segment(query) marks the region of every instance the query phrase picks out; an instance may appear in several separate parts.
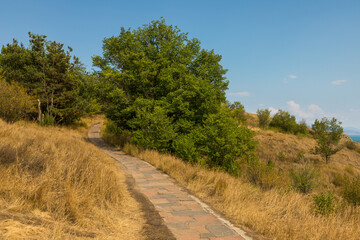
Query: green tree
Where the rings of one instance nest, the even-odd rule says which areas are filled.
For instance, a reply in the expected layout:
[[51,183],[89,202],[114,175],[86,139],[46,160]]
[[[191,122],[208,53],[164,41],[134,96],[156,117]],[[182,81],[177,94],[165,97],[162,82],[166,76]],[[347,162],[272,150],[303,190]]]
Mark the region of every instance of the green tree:
[[259,127],[263,129],[267,129],[269,125],[271,120],[270,119],[270,111],[268,109],[264,109],[262,110],[258,109],[257,112],[257,114],[259,122]]
[[245,107],[240,102],[236,101],[235,102],[229,105],[229,107],[231,110],[232,115],[236,121],[236,122],[241,123],[246,123],[247,117],[245,111]]
[[332,118],[331,120],[324,118],[320,122],[317,118],[311,128],[314,130],[314,137],[317,141],[317,145],[315,148],[315,153],[323,156],[327,164],[329,161],[331,156],[340,150],[337,146],[340,140],[343,133],[343,129],[341,126],[341,122],[338,122],[336,118]]
[[295,133],[297,132],[297,125],[295,116],[291,115],[290,114],[289,112],[281,110],[279,110],[274,116],[270,124],[271,127],[275,127],[280,129],[284,131],[284,132]]
[[2,47],[0,58],[0,65],[2,68],[2,73],[8,82],[15,81],[25,88],[29,94],[39,99],[41,111],[55,119],[57,123],[70,123],[79,118],[82,113],[78,100],[80,84],[80,76],[84,73],[84,69],[76,56],[71,62],[71,48],[67,51],[63,50],[64,45],[54,41],[47,41],[46,36],[29,33],[30,43],[28,48],[14,40],[12,44],[8,44]]
[[[103,56],[96,56],[92,59],[95,66],[100,68],[102,98],[107,118],[115,122],[120,129],[132,132],[132,141],[145,148],[151,148],[174,153],[190,161],[196,161],[205,155],[210,159],[221,164],[212,152],[205,150],[206,141],[198,141],[198,135],[194,129],[204,129],[214,116],[219,114],[226,99],[225,94],[228,84],[225,76],[226,70],[220,64],[221,56],[211,51],[201,49],[199,39],[190,39],[176,27],[167,25],[163,18],[134,30],[121,28],[120,35],[104,39],[103,50]],[[232,160],[246,152],[245,147],[243,152],[236,150],[236,154],[230,153]],[[230,149],[239,142],[231,140],[226,147]],[[243,137],[243,144],[252,144],[251,138]],[[218,153],[218,157],[229,158],[223,154]],[[224,151],[218,146],[215,151]],[[240,134],[238,130],[231,134]],[[212,137],[207,133],[206,138]],[[249,147],[249,151],[254,148]]]
[[170,103],[167,114],[178,124],[180,129],[186,132],[196,123],[200,123],[206,115],[218,112],[220,108],[220,104],[225,101],[225,94],[228,84],[224,75],[226,71],[220,64],[221,56],[216,54],[212,51],[201,49],[199,39],[190,39],[176,27],[166,25],[165,20],[161,19],[132,31],[122,28],[119,36],[113,36],[104,40],[103,49],[103,57],[97,56],[93,58],[94,65],[102,69],[104,86],[111,95],[118,94],[120,88],[124,93],[121,97],[123,104],[118,104],[116,100],[106,96],[104,100],[108,102],[106,111],[107,117],[117,122],[125,128],[129,127],[126,123],[118,118],[131,118],[128,114],[130,106],[138,97],[155,101],[164,101]]

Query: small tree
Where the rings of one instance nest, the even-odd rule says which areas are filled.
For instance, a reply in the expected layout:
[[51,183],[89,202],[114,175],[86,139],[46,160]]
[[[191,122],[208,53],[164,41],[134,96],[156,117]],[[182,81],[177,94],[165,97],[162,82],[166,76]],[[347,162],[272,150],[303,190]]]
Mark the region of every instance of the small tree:
[[344,129],[340,126],[342,122],[338,122],[336,118],[333,118],[330,120],[324,117],[320,122],[317,118],[311,128],[314,130],[314,137],[317,141],[317,145],[315,148],[315,153],[323,156],[327,164],[329,161],[331,156],[340,150],[337,146],[341,138]]
[[27,94],[25,89],[15,82],[9,83],[0,77],[0,118],[8,122],[14,122],[24,118],[31,112],[35,112],[34,103],[33,99]]
[[263,129],[267,129],[270,123],[270,110],[266,109],[262,110],[258,109],[257,111],[257,115],[259,120],[259,127]]
[[230,109],[232,110],[232,115],[234,118],[236,122],[241,123],[246,123],[247,117],[245,113],[245,108],[240,102],[236,101],[230,105]]

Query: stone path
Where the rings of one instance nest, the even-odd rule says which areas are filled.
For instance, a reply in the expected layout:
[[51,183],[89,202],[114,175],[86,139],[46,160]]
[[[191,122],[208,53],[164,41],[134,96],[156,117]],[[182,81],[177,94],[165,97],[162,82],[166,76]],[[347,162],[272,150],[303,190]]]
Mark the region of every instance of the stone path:
[[96,124],[91,127],[88,134],[90,140],[102,150],[122,164],[132,176],[135,180],[136,184],[141,192],[148,198],[163,219],[166,225],[176,238],[180,240],[195,240],[199,239],[222,240],[252,240],[241,229],[234,227],[231,223],[220,217],[211,210],[211,208],[192,195],[190,195],[180,187],[174,183],[171,178],[148,163],[135,157],[132,157],[107,145],[100,137],[100,124]]

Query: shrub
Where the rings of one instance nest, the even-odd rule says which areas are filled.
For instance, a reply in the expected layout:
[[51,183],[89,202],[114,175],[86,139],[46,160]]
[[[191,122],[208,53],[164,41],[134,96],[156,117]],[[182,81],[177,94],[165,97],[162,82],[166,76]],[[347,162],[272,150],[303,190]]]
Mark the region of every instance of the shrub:
[[276,186],[280,181],[281,183],[279,172],[276,170],[274,162],[270,160],[266,162],[259,161],[258,158],[254,157],[251,161],[248,161],[247,169],[246,170],[246,174],[248,181],[265,189],[270,189]]
[[247,119],[247,116],[245,114],[245,109],[243,105],[240,102],[236,101],[229,106],[231,110],[232,115],[234,118],[236,122],[241,123],[245,123]]
[[262,110],[258,109],[257,111],[257,115],[259,120],[259,127],[263,129],[267,129],[270,123],[270,111],[267,109]]
[[274,116],[271,121],[270,126],[273,127],[278,128],[285,132],[294,133],[296,133],[298,130],[298,123],[297,125],[295,116],[290,115],[290,113],[282,110],[279,110]]
[[25,89],[15,82],[9,83],[4,80],[0,78],[0,117],[8,122],[14,122],[27,117],[31,113],[35,111],[33,99],[27,94]]
[[333,193],[332,192],[328,192],[327,194],[322,193],[314,195],[313,197],[314,205],[314,209],[315,213],[327,216],[328,215],[329,215],[336,210],[336,205]]
[[290,176],[292,181],[292,185],[294,189],[302,193],[308,193],[312,192],[312,191],[317,184],[318,176],[319,178],[319,170],[314,168],[307,164],[305,164],[305,165],[297,169],[290,172]]
[[360,205],[360,175],[359,177],[350,179],[349,178],[345,178],[345,179],[342,191],[342,195],[345,200],[350,203],[356,206],[359,205]]
[[43,126],[54,126],[55,124],[55,118],[49,114],[47,112],[43,117],[42,122],[40,124]]
[[204,121],[203,126],[199,126],[190,133],[194,136],[196,146],[200,154],[208,159],[208,166],[218,166],[231,173],[237,174],[238,169],[238,165],[236,161],[238,157],[248,158],[255,149],[256,147],[256,142],[252,140],[254,132],[243,126],[238,127],[234,119],[225,112],[221,112],[218,114],[212,114]]
[[181,134],[183,135],[178,135],[172,144],[173,148],[173,150],[177,156],[185,160],[192,162],[196,162],[199,158],[199,154],[195,145],[195,142],[191,134]]
[[298,124],[296,132],[302,134],[306,134],[308,130],[307,131],[308,127],[304,119],[302,121],[301,120],[299,124]]
[[133,106],[134,107],[136,116],[128,122],[129,126],[133,129],[132,134],[132,141],[137,145],[143,148],[151,149],[155,149],[161,152],[168,152],[171,146],[171,141],[173,141],[176,135],[176,133],[170,119],[167,115],[167,111],[161,106],[157,106],[156,101],[145,99],[138,98],[135,102]]

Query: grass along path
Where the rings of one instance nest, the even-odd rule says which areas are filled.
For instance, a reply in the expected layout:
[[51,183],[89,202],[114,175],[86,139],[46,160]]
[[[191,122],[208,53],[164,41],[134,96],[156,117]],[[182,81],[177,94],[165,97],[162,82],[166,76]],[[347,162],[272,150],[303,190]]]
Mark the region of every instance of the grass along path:
[[135,180],[137,186],[140,192],[144,194],[155,207],[163,219],[166,225],[178,240],[182,240],[189,239],[193,240],[200,239],[223,240],[248,240],[253,239],[245,235],[245,232],[235,227],[230,223],[219,217],[211,211],[208,206],[196,198],[190,195],[179,186],[165,174],[157,170],[151,165],[137,158],[129,156],[111,147],[104,143],[100,136],[100,124],[96,124],[91,127],[89,131],[89,139],[93,142],[109,155],[124,165]]

